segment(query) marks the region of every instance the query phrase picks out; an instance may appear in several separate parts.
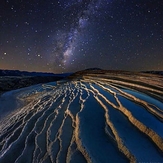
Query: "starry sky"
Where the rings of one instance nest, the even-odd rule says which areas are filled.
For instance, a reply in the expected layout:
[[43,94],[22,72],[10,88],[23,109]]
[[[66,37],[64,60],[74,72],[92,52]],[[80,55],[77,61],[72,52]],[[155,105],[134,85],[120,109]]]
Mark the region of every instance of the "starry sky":
[[2,0],[0,7],[0,69],[24,70],[28,71],[51,72],[56,73],[73,72],[84,69],[97,67],[103,69],[136,71],[147,70],[163,70],[163,0],[45,0]]

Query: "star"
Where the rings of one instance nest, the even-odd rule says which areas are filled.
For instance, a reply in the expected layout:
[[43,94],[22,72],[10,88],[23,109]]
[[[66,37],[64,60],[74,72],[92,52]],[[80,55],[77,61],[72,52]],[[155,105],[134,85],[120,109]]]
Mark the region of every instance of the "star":
[[49,1],[45,2],[23,1],[10,1],[6,0],[1,3],[1,8],[2,8],[0,16],[2,24],[0,27],[0,69],[14,69],[32,71],[44,71],[57,73],[64,72],[70,72],[92,67],[97,67],[105,69],[117,69],[134,71],[149,70],[163,70],[163,65],[162,52],[163,46],[162,42],[163,38],[163,23],[162,19],[163,15],[163,2],[159,0],[154,3],[152,0],[146,1],[133,1],[99,0],[66,0],[68,1],[58,0],[53,2]]

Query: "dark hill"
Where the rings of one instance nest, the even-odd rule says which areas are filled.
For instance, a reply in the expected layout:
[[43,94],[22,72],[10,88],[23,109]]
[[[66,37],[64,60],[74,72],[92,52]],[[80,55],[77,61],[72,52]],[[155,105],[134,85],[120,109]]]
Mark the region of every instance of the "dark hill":
[[47,73],[37,72],[31,72],[15,70],[0,70],[0,94],[4,92],[8,91],[25,87],[41,83],[46,83],[61,80],[68,76],[69,74],[70,73],[60,74]]

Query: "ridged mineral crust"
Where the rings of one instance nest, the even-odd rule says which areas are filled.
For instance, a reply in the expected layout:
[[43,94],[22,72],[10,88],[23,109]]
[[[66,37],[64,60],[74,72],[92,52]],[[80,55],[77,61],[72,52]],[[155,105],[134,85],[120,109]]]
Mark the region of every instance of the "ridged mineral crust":
[[161,76],[137,73],[132,74],[128,72],[121,72],[93,71],[93,73],[89,72],[80,72],[70,77],[66,80],[43,85],[36,88],[23,89],[16,93],[16,98],[24,102],[24,106],[11,111],[2,118],[0,122],[0,163],[21,163],[25,162],[32,163],[88,163],[129,162],[163,162],[163,85],[163,79]]

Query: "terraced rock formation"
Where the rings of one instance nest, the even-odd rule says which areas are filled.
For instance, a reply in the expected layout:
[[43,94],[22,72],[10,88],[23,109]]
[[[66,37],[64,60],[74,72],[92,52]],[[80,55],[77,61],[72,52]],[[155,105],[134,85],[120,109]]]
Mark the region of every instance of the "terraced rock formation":
[[[24,103],[20,107],[10,110],[0,119],[0,162],[3,163],[77,163],[98,163],[149,162],[163,162],[163,76],[152,75],[148,74],[96,70],[92,71],[77,72],[67,80],[35,86],[13,92],[9,94],[5,94],[0,98],[9,98],[11,96]],[[2,110],[0,114],[3,114]]]

